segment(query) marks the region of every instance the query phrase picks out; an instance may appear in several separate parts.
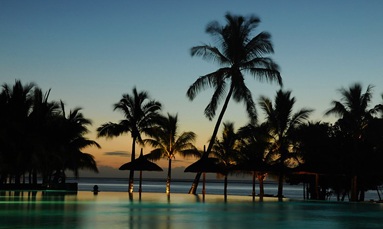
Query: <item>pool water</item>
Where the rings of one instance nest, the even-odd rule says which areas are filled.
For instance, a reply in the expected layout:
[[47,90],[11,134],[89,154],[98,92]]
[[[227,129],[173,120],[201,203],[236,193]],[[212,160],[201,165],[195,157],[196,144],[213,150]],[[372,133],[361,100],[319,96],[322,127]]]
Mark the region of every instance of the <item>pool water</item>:
[[250,196],[229,196],[226,203],[221,195],[207,195],[204,202],[201,196],[184,194],[171,194],[170,197],[161,193],[143,193],[140,201],[136,192],[130,200],[128,193],[116,192],[100,192],[97,196],[90,192],[80,192],[76,195],[49,193],[44,194],[40,192],[3,193],[0,197],[0,228],[105,228],[109,229],[116,228],[215,228],[326,228],[383,228],[383,204],[371,203],[307,202],[286,200],[279,202],[274,198],[266,198],[261,202],[257,199],[254,203]]

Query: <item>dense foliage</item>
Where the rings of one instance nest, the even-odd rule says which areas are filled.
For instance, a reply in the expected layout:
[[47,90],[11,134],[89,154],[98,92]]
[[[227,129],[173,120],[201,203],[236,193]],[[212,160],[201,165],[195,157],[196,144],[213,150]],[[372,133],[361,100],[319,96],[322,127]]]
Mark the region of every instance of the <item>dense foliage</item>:
[[92,155],[82,152],[84,148],[91,146],[100,147],[97,143],[84,137],[88,131],[87,127],[91,124],[91,121],[83,116],[79,108],[72,110],[66,116],[64,102],[48,101],[50,91],[43,93],[42,90],[33,84],[27,84],[23,85],[19,80],[12,86],[4,84],[0,96],[0,183],[22,183],[26,182],[25,175],[29,175],[29,179],[27,182],[37,184],[37,176],[41,176],[44,184],[53,183],[65,182],[65,172],[69,170],[74,172],[77,177],[80,169],[87,169],[98,172],[95,160]]

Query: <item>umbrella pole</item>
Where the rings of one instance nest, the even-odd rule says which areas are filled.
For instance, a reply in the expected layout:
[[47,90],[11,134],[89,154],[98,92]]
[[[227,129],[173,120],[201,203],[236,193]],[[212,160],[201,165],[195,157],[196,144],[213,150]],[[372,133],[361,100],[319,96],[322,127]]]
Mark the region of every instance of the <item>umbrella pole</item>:
[[202,192],[203,196],[203,202],[205,199],[205,171],[203,174],[203,188]]
[[252,186],[252,197],[254,202],[255,200],[255,171],[253,171],[253,174],[252,183],[253,181]]

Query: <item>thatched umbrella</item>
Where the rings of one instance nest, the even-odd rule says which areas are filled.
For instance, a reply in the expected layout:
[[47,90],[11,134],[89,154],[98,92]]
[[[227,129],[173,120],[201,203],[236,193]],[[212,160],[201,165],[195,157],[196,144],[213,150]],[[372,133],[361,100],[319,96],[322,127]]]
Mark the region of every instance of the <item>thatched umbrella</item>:
[[216,163],[218,159],[214,158],[203,157],[197,161],[189,166],[183,171],[186,172],[192,172],[203,173],[203,188],[202,192],[203,196],[203,201],[205,198],[205,173],[224,173],[224,170]]
[[120,170],[129,170],[140,171],[139,190],[139,194],[141,198],[142,186],[142,171],[163,171],[161,167],[154,163],[149,161],[144,155],[143,157],[143,150],[141,147],[141,152],[139,158],[135,159],[135,160],[122,165],[119,169]]

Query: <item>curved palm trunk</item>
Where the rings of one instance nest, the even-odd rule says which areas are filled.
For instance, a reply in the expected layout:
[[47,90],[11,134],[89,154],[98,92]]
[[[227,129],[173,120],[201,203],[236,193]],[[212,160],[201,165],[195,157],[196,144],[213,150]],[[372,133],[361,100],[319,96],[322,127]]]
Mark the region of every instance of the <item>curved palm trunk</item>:
[[203,173],[197,173],[195,178],[189,191],[189,194],[196,194],[196,190],[197,190],[200,178],[202,174]]
[[[221,123],[225,112],[228,106],[231,96],[233,92],[233,86],[231,86],[228,94],[226,98],[223,106],[217,121],[215,127],[210,141],[206,152],[201,156],[207,158],[211,151],[213,146]],[[202,173],[197,173],[197,174],[190,189],[189,194],[196,194],[196,189],[197,189],[201,174]]]
[[[132,170],[134,169],[130,170],[129,181],[129,193],[132,194],[133,192],[133,186],[134,174],[134,170]],[[131,157],[131,161],[134,161],[135,159],[135,147],[136,137],[133,137],[132,152]]]
[[170,157],[169,159],[168,172],[167,179],[166,194],[169,195],[170,195],[170,190],[171,174],[171,163],[172,159]]

